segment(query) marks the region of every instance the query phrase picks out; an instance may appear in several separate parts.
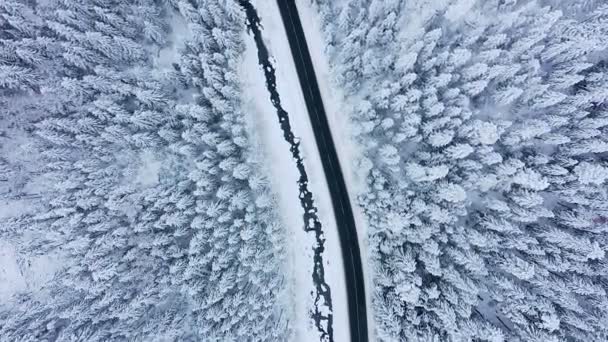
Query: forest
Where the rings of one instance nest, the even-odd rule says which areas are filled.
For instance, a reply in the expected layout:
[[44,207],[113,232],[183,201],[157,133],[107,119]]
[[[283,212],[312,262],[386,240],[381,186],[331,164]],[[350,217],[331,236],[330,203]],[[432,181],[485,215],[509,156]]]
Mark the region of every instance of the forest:
[[[4,0],[0,1],[0,341],[293,341],[299,322],[294,321],[292,234],[283,213],[268,169],[273,167],[253,138],[248,122],[255,116],[242,102],[254,92],[242,83],[247,34],[246,14],[237,0]],[[346,186],[365,221],[364,268],[370,285],[372,334],[378,341],[486,341],[581,342],[608,341],[608,5],[603,0],[297,0],[312,7],[321,24],[323,49],[331,74],[331,88],[339,90],[350,108],[339,113],[349,124],[349,140],[337,142],[355,146],[362,154],[347,163],[365,178],[364,187]],[[22,282],[15,290],[4,290],[8,254],[14,256],[15,271]],[[300,89],[276,88],[284,100]],[[286,67],[265,56],[279,74]],[[297,151],[301,139],[291,134],[290,141]],[[307,213],[319,227],[316,207]]]
[[0,183],[3,203],[17,202],[22,211],[2,216],[0,239],[15,246],[21,267],[26,268],[34,256],[50,255],[61,264],[50,282],[35,291],[20,291],[11,300],[0,303],[0,341],[188,341],[285,340],[290,330],[288,298],[285,294],[284,228],[275,215],[274,197],[246,134],[239,99],[240,86],[237,71],[243,47],[244,16],[237,4],[224,1],[89,0],[85,1],[60,0],[32,1],[7,0],[0,2],[0,126],[1,130]]
[[334,86],[344,89],[355,110],[349,114],[353,125],[353,139],[361,146],[364,156],[353,163],[366,172],[366,188],[355,195],[368,221],[369,267],[373,284],[373,308],[378,340],[386,341],[605,341],[608,337],[608,265],[605,253],[608,246],[608,99],[606,89],[608,78],[608,8],[603,1],[514,0],[500,1],[396,1],[365,0],[342,2],[317,0],[326,46],[332,69]]

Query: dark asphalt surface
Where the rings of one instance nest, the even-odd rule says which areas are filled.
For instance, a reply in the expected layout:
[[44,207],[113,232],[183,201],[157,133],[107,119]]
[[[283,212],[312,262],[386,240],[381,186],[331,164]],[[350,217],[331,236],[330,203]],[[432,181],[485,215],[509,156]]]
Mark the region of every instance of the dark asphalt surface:
[[353,214],[335,146],[331,134],[315,73],[303,30],[294,0],[277,0],[278,5],[285,28],[309,115],[329,188],[339,235],[343,258],[346,281],[350,328],[351,340],[358,342],[368,341],[368,333],[366,309],[366,301],[361,256]]

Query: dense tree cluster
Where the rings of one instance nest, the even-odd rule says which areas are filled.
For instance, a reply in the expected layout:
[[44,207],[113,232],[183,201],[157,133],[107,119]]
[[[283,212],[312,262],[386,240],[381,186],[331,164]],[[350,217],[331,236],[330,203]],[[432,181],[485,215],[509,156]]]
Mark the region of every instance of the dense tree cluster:
[[405,1],[365,0],[345,2],[318,0],[335,80],[353,101],[354,138],[363,146],[365,157],[360,166],[368,171],[367,188],[358,198],[369,222],[370,265],[374,287],[373,301],[377,335],[381,340],[434,341],[602,341],[608,339],[608,233],[608,99],[606,89],[608,85],[608,7],[601,1]]
[[228,1],[144,0],[54,0],[36,1],[8,0],[0,2],[0,100],[3,110],[0,127],[7,132],[18,128],[26,136],[37,159],[35,168],[21,169],[11,159],[0,156],[0,178],[14,180],[21,173],[25,180],[42,177],[50,187],[37,192],[41,205],[35,212],[7,218],[0,223],[0,239],[13,242],[22,257],[50,253],[62,256],[60,272],[39,291],[22,293],[0,307],[0,340],[13,341],[187,341],[286,340],[290,330],[284,271],[284,230],[273,208],[274,197],[250,147],[239,102],[240,83],[237,75],[243,44],[244,17],[236,3]]

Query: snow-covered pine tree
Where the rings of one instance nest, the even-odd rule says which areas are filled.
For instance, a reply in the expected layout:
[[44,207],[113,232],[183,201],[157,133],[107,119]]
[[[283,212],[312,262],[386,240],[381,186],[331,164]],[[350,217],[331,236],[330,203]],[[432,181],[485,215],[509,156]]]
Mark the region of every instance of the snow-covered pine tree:
[[[606,6],[595,0],[572,4],[554,1],[508,1],[502,2],[466,1],[350,2],[346,4],[317,0],[328,44],[328,53],[336,81],[353,99],[354,139],[364,148],[366,161],[371,162],[367,190],[359,195],[359,202],[368,220],[377,333],[381,340],[521,340],[550,341],[568,339],[583,341],[606,339],[606,264],[605,197],[606,143],[604,137],[605,89]],[[489,295],[493,306],[481,305]]]
[[[15,103],[12,110],[19,115],[29,115],[26,134],[35,142],[41,163],[40,176],[53,188],[41,194],[43,206],[34,212],[3,220],[2,239],[15,243],[23,260],[38,254],[61,255],[61,270],[41,290],[22,293],[0,307],[0,335],[7,340],[254,340],[286,340],[291,333],[283,278],[284,230],[267,199],[274,200],[247,142],[238,94],[240,86],[236,73],[243,44],[244,21],[235,4],[218,1],[89,1],[80,3],[52,0],[35,5],[12,1],[0,4],[1,42],[0,102]],[[176,24],[187,27],[185,37],[174,38],[169,32]],[[175,52],[168,67],[156,57],[170,50]],[[37,95],[37,100],[21,105],[18,97]],[[12,118],[0,118],[4,126]]]

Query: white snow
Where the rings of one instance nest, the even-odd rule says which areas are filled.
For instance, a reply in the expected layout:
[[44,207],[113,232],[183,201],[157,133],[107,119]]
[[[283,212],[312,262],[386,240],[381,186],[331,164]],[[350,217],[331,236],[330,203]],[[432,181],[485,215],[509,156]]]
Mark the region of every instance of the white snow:
[[43,288],[44,284],[51,280],[63,263],[61,255],[43,255],[31,257],[24,261],[21,265],[18,263],[19,255],[15,249],[14,245],[6,241],[0,241],[0,304],[7,303],[13,295],[27,292],[36,294]]
[[371,297],[372,289],[368,270],[367,243],[367,223],[362,209],[355,201],[356,197],[366,191],[366,183],[367,169],[361,161],[363,155],[353,137],[353,124],[350,120],[350,115],[354,110],[352,106],[353,101],[347,101],[343,93],[335,83],[330,71],[330,65],[325,52],[326,46],[318,11],[310,1],[304,0],[296,0],[297,6],[311,56],[325,109],[345,180],[349,195],[357,229],[365,282],[365,288],[367,299],[368,328],[370,341],[375,341]]
[[14,294],[23,291],[26,287],[25,279],[18,265],[15,251],[13,246],[5,242],[0,242],[0,303],[6,303],[9,298]]
[[49,182],[44,176],[38,175],[38,171],[41,167],[39,160],[41,160],[32,138],[27,132],[20,128],[10,128],[6,127],[11,120],[0,121],[0,131],[4,129],[4,136],[0,137],[0,154],[10,165],[8,168],[15,172],[11,172],[7,179],[0,180],[0,193],[6,194],[0,200],[0,218],[7,218],[33,212],[37,208],[39,194],[48,191],[50,187]]
[[493,301],[488,293],[482,292],[484,293],[480,293],[481,300],[477,305],[476,309],[480,315],[482,315],[486,320],[499,327],[503,326],[510,330],[514,329],[513,323],[505,316],[498,311],[496,307],[497,302]]
[[[279,200],[280,210],[284,216],[284,221],[292,232],[290,251],[292,251],[293,293],[295,301],[294,317],[295,341],[318,341],[319,337],[309,313],[313,308],[313,296],[314,286],[312,279],[314,232],[306,233],[303,229],[302,215],[303,211],[298,200],[297,171],[289,150],[289,146],[283,139],[274,107],[271,105],[261,69],[257,63],[257,53],[252,37],[248,37],[242,73],[247,89],[251,90],[245,92],[248,98],[247,105],[253,117],[252,133],[257,135],[263,148],[268,165],[273,165],[268,170]],[[345,280],[340,247],[331,201],[316,144],[284,29],[276,3],[267,1],[252,1],[260,16],[263,29],[262,33],[266,45],[274,59],[276,69],[277,87],[283,108],[288,112],[294,134],[300,138],[300,147],[309,180],[309,188],[313,195],[326,240],[326,249],[323,255],[326,279],[331,289],[334,318],[334,338],[337,342],[350,340]]]
[[153,186],[158,183],[159,177],[159,173],[162,166],[162,161],[158,160],[152,151],[147,150],[142,153],[140,157],[140,165],[136,177],[135,181],[141,185],[145,187]]
[[168,38],[167,45],[157,51],[153,61],[156,67],[161,70],[171,68],[173,63],[180,61],[180,49],[184,47],[185,41],[191,39],[192,33],[183,17],[178,13],[171,13],[169,21],[170,22],[171,32]]
[[491,145],[495,144],[499,137],[497,126],[492,123],[488,122],[484,122],[480,125],[478,133],[479,135],[479,140],[482,144],[487,145]]
[[28,213],[33,212],[35,208],[35,206],[30,199],[11,199],[7,200],[3,198],[0,202],[0,219],[5,218],[17,216]]
[[475,0],[459,0],[452,3],[445,13],[445,17],[449,20],[453,22],[459,20],[467,14],[472,8],[475,4]]
[[605,182],[606,179],[608,179],[608,168],[604,167],[600,165],[593,164],[586,162],[582,162],[574,168],[574,172],[577,176],[579,180],[582,184],[591,184],[600,185]]
[[252,37],[245,37],[246,47],[241,72],[241,79],[243,83],[243,109],[248,122],[250,137],[255,150],[259,151],[262,155],[261,159],[267,161],[260,166],[266,167],[265,173],[269,178],[272,188],[277,196],[278,210],[282,217],[282,223],[287,227],[289,239],[287,249],[290,253],[288,272],[293,272],[290,281],[290,291],[293,303],[292,322],[296,341],[318,341],[320,336],[316,332],[309,314],[313,307],[313,299],[310,292],[314,290],[312,279],[312,264],[314,237],[304,231],[303,212],[299,202],[298,175],[289,151],[289,145],[283,138],[275,110],[271,103],[265,85],[265,79],[257,58],[257,50]]

